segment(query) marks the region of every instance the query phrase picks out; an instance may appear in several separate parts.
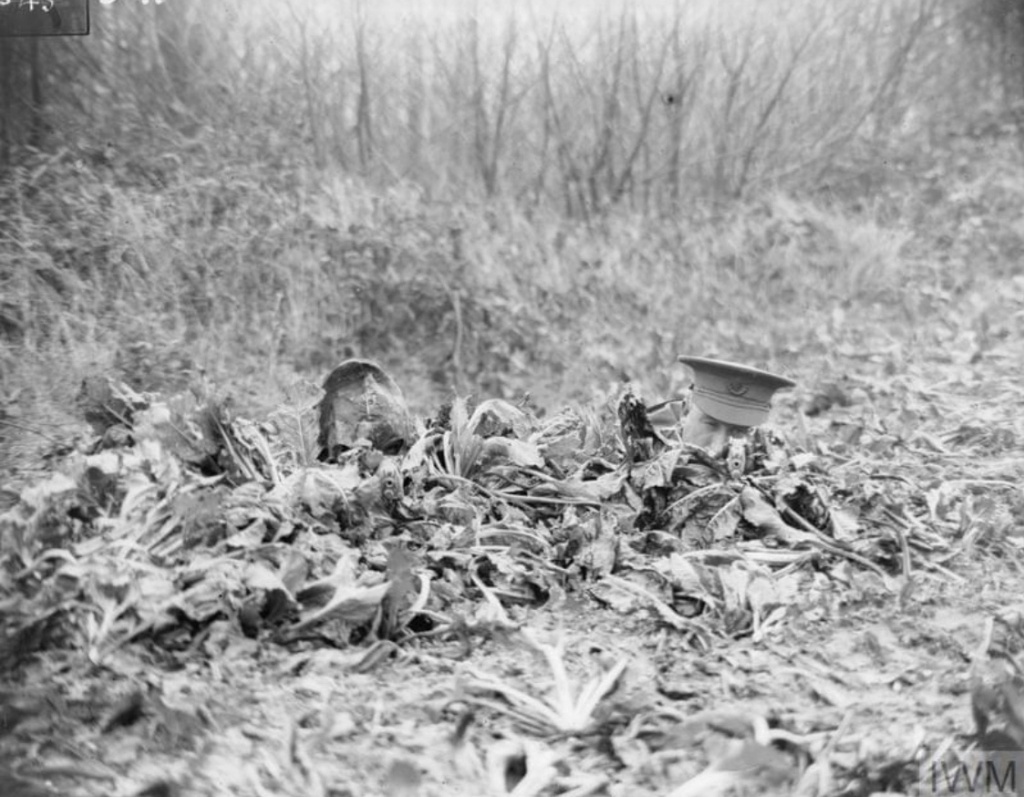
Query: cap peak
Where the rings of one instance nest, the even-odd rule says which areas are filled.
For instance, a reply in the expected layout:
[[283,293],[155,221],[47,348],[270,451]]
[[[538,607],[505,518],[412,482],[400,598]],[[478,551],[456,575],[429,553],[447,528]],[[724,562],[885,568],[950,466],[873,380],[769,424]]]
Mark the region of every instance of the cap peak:
[[785,377],[738,363],[704,357],[680,356],[679,361],[689,366],[694,374],[694,402],[701,411],[720,422],[747,427],[759,425],[767,420],[773,395],[777,391],[795,386],[795,382]]

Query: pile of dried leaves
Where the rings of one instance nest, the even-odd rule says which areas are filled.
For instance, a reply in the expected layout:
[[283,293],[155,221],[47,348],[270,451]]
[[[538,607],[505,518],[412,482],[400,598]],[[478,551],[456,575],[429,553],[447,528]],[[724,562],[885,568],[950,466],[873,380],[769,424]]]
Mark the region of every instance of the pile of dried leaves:
[[[283,644],[314,637],[334,645],[445,634],[469,605],[540,604],[566,592],[586,593],[605,602],[637,601],[654,609],[662,620],[699,638],[752,631],[785,618],[802,566],[821,571],[845,563],[889,579],[920,567],[936,567],[949,546],[906,513],[906,502],[881,491],[857,491],[813,453],[792,453],[775,435],[760,431],[727,461],[712,461],[701,449],[660,439],[648,459],[623,455],[636,447],[629,431],[592,410],[566,410],[544,421],[504,400],[485,400],[471,409],[462,398],[390,456],[359,436],[324,459],[323,405],[318,394],[280,410],[261,425],[232,415],[226,403],[187,394],[164,401],[97,379],[83,387],[83,404],[99,438],[90,451],[70,457],[64,471],[22,491],[16,505],[0,518],[5,667],[55,643],[82,646],[95,664],[129,641],[148,639],[171,653],[187,650],[219,620],[233,621],[247,635],[267,634]],[[619,407],[638,399],[627,389]]]
[[[542,698],[486,672],[466,669],[457,693],[466,706],[508,714],[523,732],[536,736],[592,734],[603,726],[625,727],[631,720],[606,699],[620,686],[627,661],[609,661],[576,687],[566,673],[561,649],[521,628],[522,607],[593,602],[673,631],[691,650],[708,651],[718,639],[760,638],[828,598],[825,582],[908,592],[919,569],[943,575],[957,519],[942,513],[942,494],[931,496],[909,480],[850,468],[848,452],[811,446],[796,450],[762,429],[722,461],[650,429],[641,399],[628,385],[615,408],[569,408],[545,419],[503,400],[453,401],[425,424],[411,417],[390,379],[372,365],[345,363],[321,389],[299,389],[288,405],[259,423],[233,415],[228,402],[192,392],[162,400],[101,379],[86,380],[81,406],[97,437],[87,449],[70,455],[59,472],[21,491],[0,519],[0,671],[22,670],[41,650],[83,650],[92,666],[107,666],[129,644],[142,644],[166,667],[183,666],[190,658],[223,656],[247,636],[301,651],[327,646],[344,650],[349,671],[365,672],[396,652],[456,640],[468,657],[476,639],[513,634],[543,657],[554,678],[554,693]],[[731,752],[762,773],[778,764],[765,727]],[[699,779],[675,794],[702,793]],[[534,762],[531,777],[548,770]]]

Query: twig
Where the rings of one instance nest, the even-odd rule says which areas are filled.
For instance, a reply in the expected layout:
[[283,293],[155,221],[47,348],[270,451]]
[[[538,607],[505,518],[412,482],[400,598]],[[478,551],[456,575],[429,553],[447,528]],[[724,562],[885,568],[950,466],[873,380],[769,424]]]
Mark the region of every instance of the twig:
[[844,714],[839,725],[826,744],[819,758],[825,764],[820,771],[818,793],[822,794],[830,792],[831,766],[830,756],[834,753],[839,741],[851,724],[855,709],[850,708]]
[[823,538],[822,532],[791,508],[784,500],[780,499],[784,511],[787,517],[794,519],[802,529],[811,535],[810,541],[817,545],[827,552],[853,561],[871,570],[884,579],[887,575],[882,568],[865,557],[846,549],[834,542]]
[[682,616],[664,602],[643,588],[619,577],[610,575],[605,577],[604,581],[618,588],[638,596],[650,603],[662,619],[677,630],[688,632],[699,640],[705,648],[709,647],[707,639],[710,635],[707,629],[700,624]]
[[469,479],[453,474],[438,474],[435,478],[439,481],[447,480],[471,486],[491,497],[497,499],[528,506],[532,505],[579,506],[586,506],[598,508],[602,505],[598,502],[581,499],[566,499],[546,498],[525,495],[519,496],[490,488]]
[[229,455],[232,460],[250,481],[256,481],[260,479],[260,475],[256,472],[254,467],[244,460],[236,450],[230,439],[230,435],[226,424],[222,422],[220,418],[214,415],[213,420],[221,436],[222,441],[227,449]]
[[65,442],[41,432],[36,429],[19,424],[15,422],[2,419],[0,419],[0,425],[4,425],[37,435],[57,445],[64,445]]
[[911,560],[909,546],[907,537],[902,528],[897,525],[892,528],[896,535],[900,545],[901,551],[901,559],[903,566],[903,574],[906,578],[910,578],[912,574],[911,569]]
[[[940,564],[932,561],[927,558],[922,558],[920,565],[924,568],[941,574],[952,581],[963,583],[967,580],[965,577],[946,568]],[[947,561],[957,555],[956,553],[944,560]]]
[[1020,488],[1020,484],[1009,481],[993,479],[955,479],[945,481],[944,484],[953,484],[977,486],[981,486],[1004,487],[1016,490]]

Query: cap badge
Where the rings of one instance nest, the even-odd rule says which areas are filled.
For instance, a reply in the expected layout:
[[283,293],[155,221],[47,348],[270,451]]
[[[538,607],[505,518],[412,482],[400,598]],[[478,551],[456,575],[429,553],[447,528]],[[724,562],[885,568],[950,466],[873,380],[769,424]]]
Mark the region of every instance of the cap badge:
[[729,393],[735,396],[743,396],[749,391],[749,387],[746,383],[739,381],[728,382],[727,389]]

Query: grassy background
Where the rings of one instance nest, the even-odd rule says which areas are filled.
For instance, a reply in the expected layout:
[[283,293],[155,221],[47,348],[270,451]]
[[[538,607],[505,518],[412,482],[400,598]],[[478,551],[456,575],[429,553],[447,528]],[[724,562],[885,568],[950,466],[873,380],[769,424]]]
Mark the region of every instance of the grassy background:
[[77,429],[73,398],[84,375],[112,371],[142,390],[174,391],[203,377],[233,392],[246,412],[275,405],[298,378],[319,379],[347,355],[373,356],[391,370],[422,411],[452,391],[510,398],[529,392],[538,407],[608,396],[624,378],[638,379],[652,400],[683,388],[678,353],[716,355],[782,370],[802,380],[791,407],[831,381],[872,368],[892,374],[921,359],[973,360],[1022,332],[1024,286],[1019,61],[1013,2],[921,0],[856,4],[785,0],[757,3],[599,4],[583,17],[572,6],[512,4],[501,14],[472,3],[424,5],[415,14],[396,2],[365,4],[176,0],[154,5],[123,1],[94,7],[94,32],[88,39],[0,40],[3,121],[0,161],[0,449],[8,463]]

